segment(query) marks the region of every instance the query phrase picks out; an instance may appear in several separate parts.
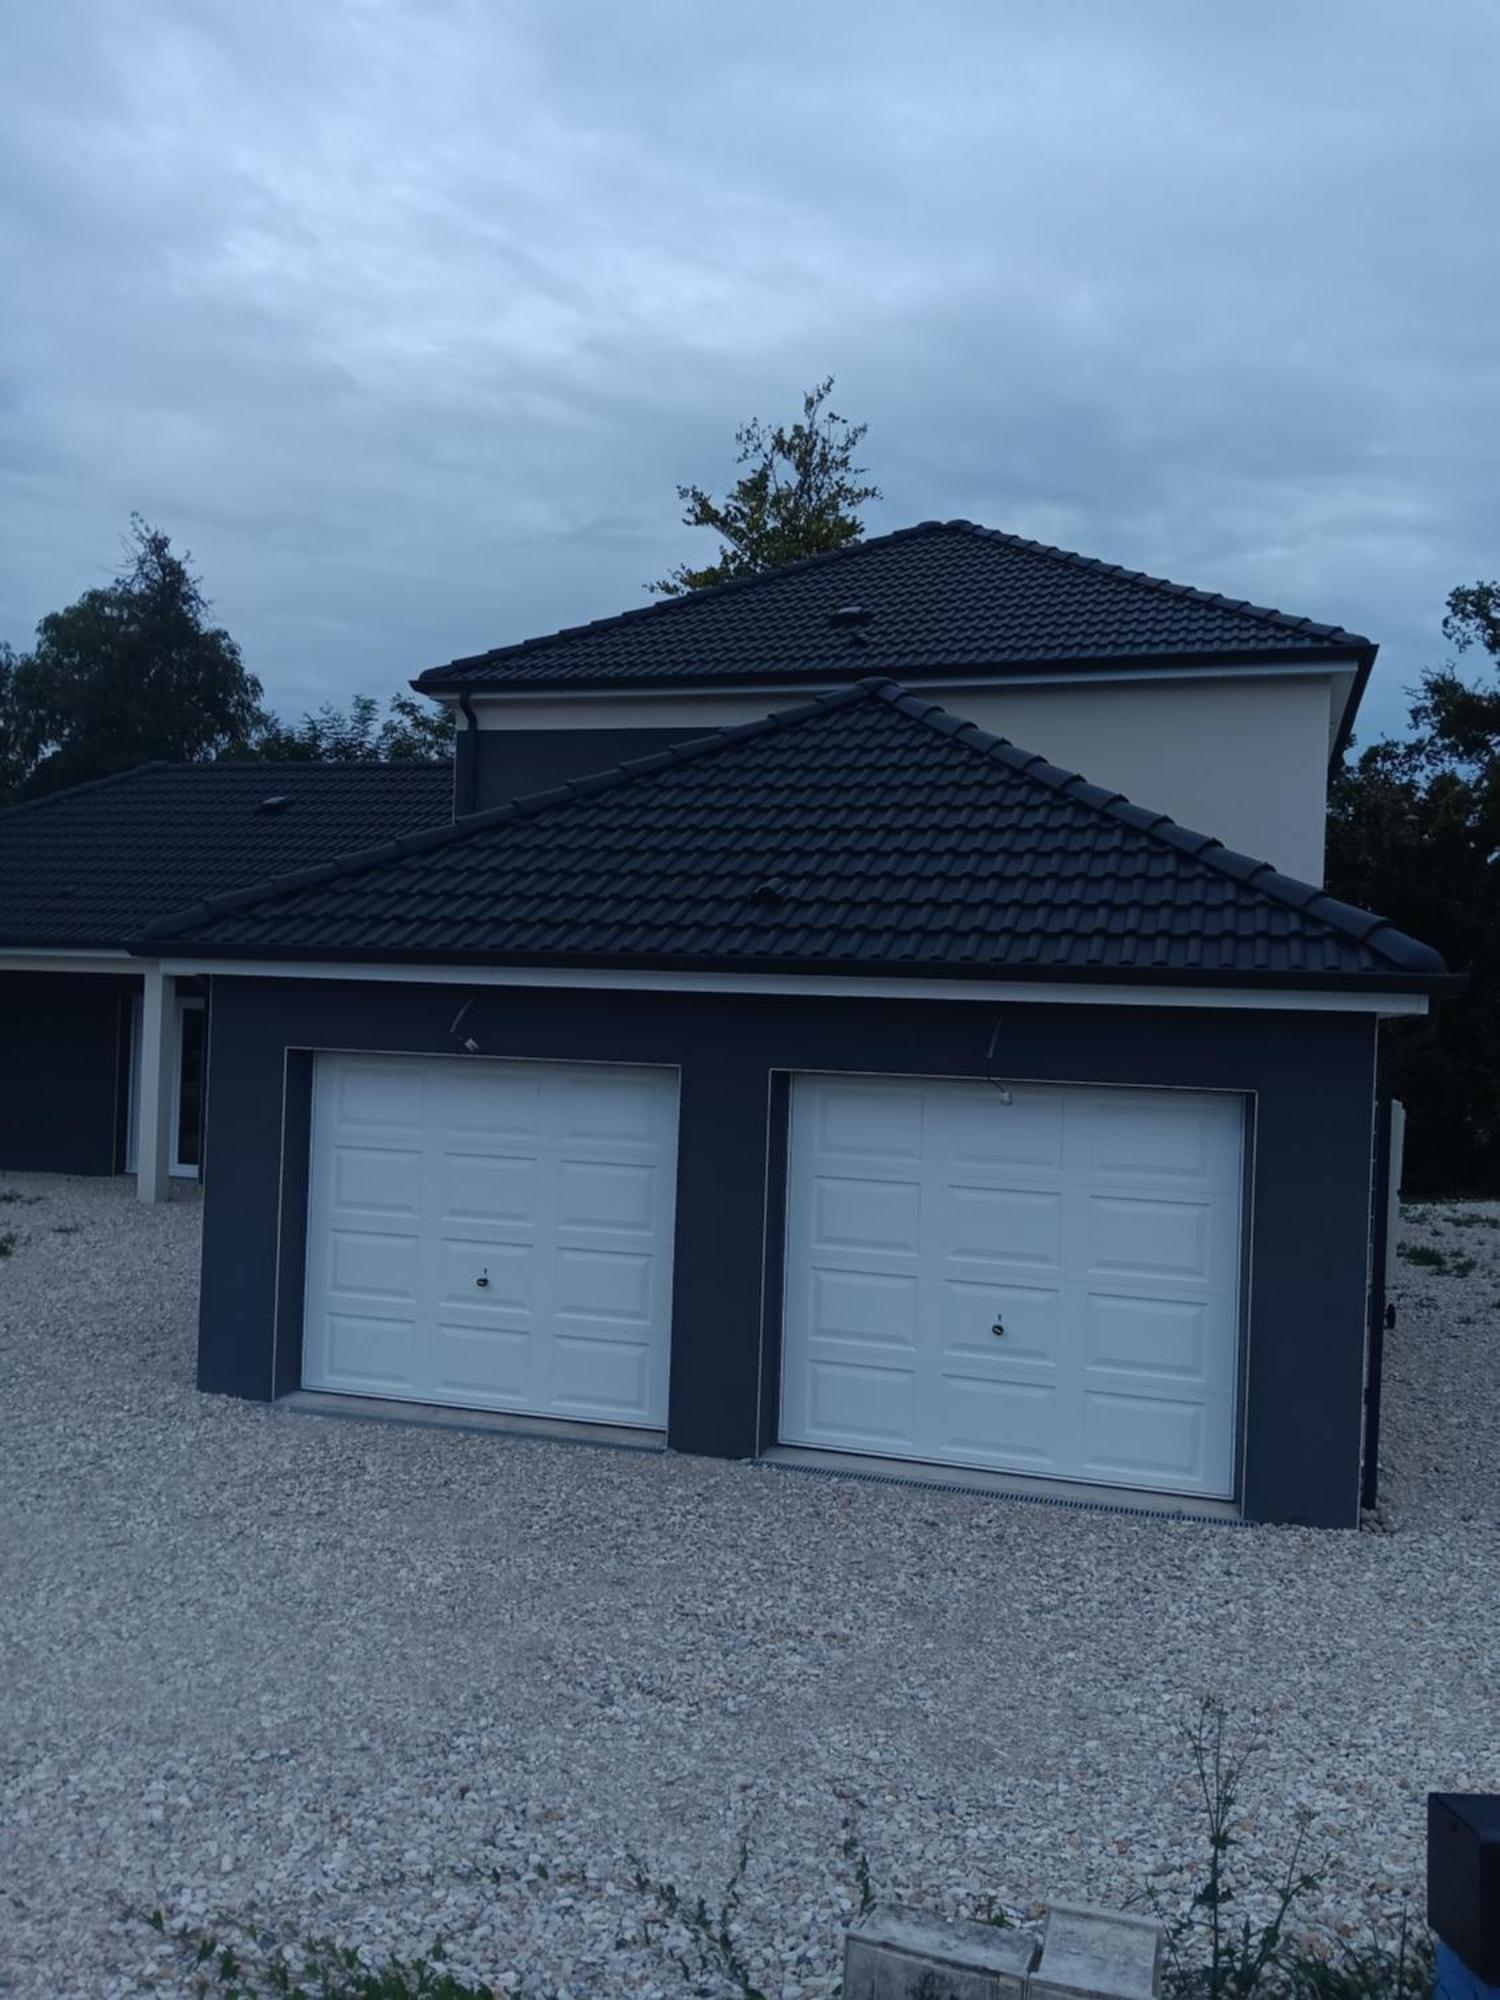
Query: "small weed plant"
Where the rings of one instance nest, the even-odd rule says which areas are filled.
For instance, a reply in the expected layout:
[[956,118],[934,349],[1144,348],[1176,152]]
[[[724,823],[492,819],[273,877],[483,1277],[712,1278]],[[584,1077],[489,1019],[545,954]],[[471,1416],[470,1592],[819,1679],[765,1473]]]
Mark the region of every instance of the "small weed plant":
[[1446,1252],[1438,1246],[1420,1243],[1400,1244],[1398,1253],[1402,1260],[1413,1265],[1447,1275],[1463,1278],[1471,1274],[1475,1267],[1475,1259],[1455,1252]]
[[1426,1937],[1414,1934],[1404,1915],[1393,1945],[1374,1939],[1359,1947],[1342,1946],[1331,1956],[1309,1948],[1292,1930],[1300,1906],[1323,1886],[1324,1874],[1307,1863],[1310,1816],[1299,1814],[1288,1854],[1279,1869],[1260,1885],[1270,1914],[1258,1922],[1234,1912],[1249,1884],[1234,1863],[1243,1782],[1251,1753],[1248,1746],[1229,1742],[1227,1712],[1221,1701],[1205,1697],[1188,1734],[1207,1838],[1202,1874],[1185,1914],[1163,1916],[1166,2000],[1424,2000],[1432,1985],[1432,1952]]
[[[259,1950],[238,1949],[216,1936],[200,1931],[175,1932],[186,1959],[189,1990],[201,2000],[217,1995],[219,2000],[506,2000],[506,1996],[484,1983],[470,1983],[445,1968],[443,1940],[435,1940],[428,1957],[405,1961],[393,1956],[372,1968],[355,1949],[329,1940],[307,1940],[290,1947],[264,1935],[247,1940]],[[156,1910],[148,1921],[160,1934],[168,1934],[163,1912]]]
[[646,1916],[642,1922],[642,1940],[663,1942],[659,1927],[673,1924],[687,1940],[686,1948],[667,1942],[666,1950],[684,1976],[690,1991],[699,1991],[705,1982],[724,1981],[741,2000],[768,2000],[762,1989],[755,1983],[737,1940],[737,1921],[743,1885],[749,1862],[748,1840],[742,1836],[735,1867],[714,1910],[703,1897],[684,1898],[674,1884],[652,1876],[640,1861],[632,1856],[636,1889],[659,1907],[660,1917]]

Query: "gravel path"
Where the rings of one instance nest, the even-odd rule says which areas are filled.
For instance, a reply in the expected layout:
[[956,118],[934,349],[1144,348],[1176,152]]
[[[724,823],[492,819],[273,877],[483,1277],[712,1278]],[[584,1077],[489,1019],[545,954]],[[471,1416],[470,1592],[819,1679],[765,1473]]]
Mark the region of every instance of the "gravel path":
[[143,1915],[235,1918],[413,1953],[442,1931],[456,1962],[531,1994],[683,1993],[691,1989],[641,1923],[661,1904],[633,1884],[634,1864],[715,1900],[745,1837],[744,1950],[772,1997],[827,1994],[856,1882],[843,1846],[851,1824],[880,1891],[948,1911],[1183,1890],[1170,1863],[1198,1850],[1182,1727],[1206,1690],[1265,1739],[1246,1790],[1248,1850],[1277,1855],[1300,1807],[1332,1861],[1319,1915],[1364,1920],[1421,1898],[1422,1798],[1429,1787],[1500,1789],[1500,1495],[1500,1209],[1424,1212],[1411,1238],[1477,1262],[1467,1277],[1405,1264],[1389,1375],[1389,1533],[1341,1534],[1153,1522],[697,1461],[306,1417],[200,1396],[192,1389],[197,1203],[142,1210],[127,1185],[10,1176],[0,1224],[17,1239],[0,1270],[0,1988],[17,1997],[188,1991]]

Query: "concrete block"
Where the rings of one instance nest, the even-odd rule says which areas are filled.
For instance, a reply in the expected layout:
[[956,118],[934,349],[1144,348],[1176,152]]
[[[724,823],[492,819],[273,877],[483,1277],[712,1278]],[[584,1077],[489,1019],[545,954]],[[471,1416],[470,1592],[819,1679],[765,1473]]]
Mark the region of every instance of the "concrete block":
[[1161,1927],[1155,1920],[1082,1905],[1049,1905],[1039,1964],[1030,1981],[1031,2000],[1154,2000],[1160,1989]]
[[1026,1982],[1035,1954],[1035,1942],[1027,1932],[966,1921],[947,1921],[918,1912],[882,1906],[851,1926],[846,1934],[843,2000],[1025,2000]]

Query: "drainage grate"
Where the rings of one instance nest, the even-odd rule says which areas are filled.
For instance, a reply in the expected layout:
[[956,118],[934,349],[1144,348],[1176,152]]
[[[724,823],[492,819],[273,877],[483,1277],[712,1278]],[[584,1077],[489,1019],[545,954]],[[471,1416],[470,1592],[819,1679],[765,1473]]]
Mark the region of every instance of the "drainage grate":
[[913,1474],[812,1465],[778,1458],[761,1457],[750,1461],[752,1467],[773,1472],[797,1474],[825,1480],[848,1480],[862,1483],[920,1489],[931,1492],[981,1498],[1025,1506],[1057,1508],[1073,1511],[1232,1528],[1248,1528],[1255,1525],[1239,1516],[1197,1513],[1178,1508],[1152,1507],[1125,1503],[1023,1492],[962,1482],[931,1479]]

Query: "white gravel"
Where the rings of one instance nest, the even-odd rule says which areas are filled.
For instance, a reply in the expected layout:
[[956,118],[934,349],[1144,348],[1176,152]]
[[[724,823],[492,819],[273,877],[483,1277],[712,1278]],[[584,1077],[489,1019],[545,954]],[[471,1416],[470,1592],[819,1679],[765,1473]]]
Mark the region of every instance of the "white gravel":
[[681,1459],[301,1416],[198,1395],[192,1386],[197,1203],[142,1210],[127,1184],[7,1176],[0,1226],[18,1237],[0,1279],[0,1992],[53,1999],[191,1990],[145,1918],[233,1920],[415,1953],[442,1932],[456,1964],[529,1994],[685,1993],[692,1988],[642,1922],[661,1907],[634,1886],[632,1862],[716,1901],[742,1834],[750,1846],[740,1922],[746,1955],[772,1998],[828,1993],[855,1878],[842,1846],[852,1823],[879,1892],[954,1913],[1080,1896],[1120,1903],[1149,1887],[1179,1895],[1199,1845],[1182,1727],[1207,1691],[1265,1739],[1246,1790],[1246,1853],[1278,1854],[1302,1807],[1332,1868],[1313,1916],[1361,1923],[1420,1900],[1424,1794],[1429,1787],[1500,1789],[1500,1481],[1500,1228],[1423,1215],[1411,1235],[1477,1260],[1468,1278],[1404,1267],[1388,1388],[1389,1532],[1327,1533],[1158,1522]]

